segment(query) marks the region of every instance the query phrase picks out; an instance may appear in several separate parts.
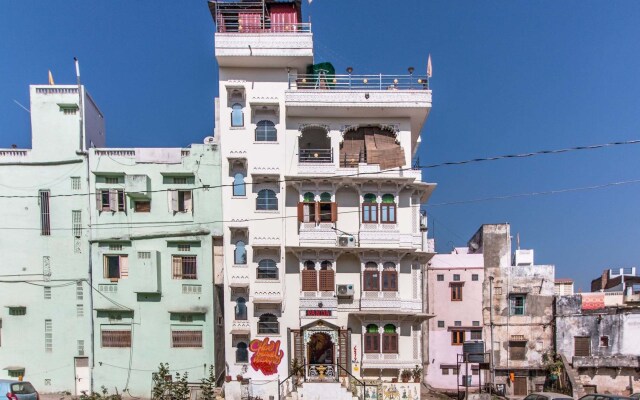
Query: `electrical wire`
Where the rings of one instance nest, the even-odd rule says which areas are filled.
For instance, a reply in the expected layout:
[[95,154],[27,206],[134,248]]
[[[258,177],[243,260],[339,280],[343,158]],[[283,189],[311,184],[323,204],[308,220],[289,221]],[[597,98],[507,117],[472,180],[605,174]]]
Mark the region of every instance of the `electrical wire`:
[[[634,139],[625,141],[618,141],[601,144],[571,147],[567,148],[548,150],[542,150],[533,152],[503,155],[457,161],[445,162],[423,166],[392,168],[379,171],[359,172],[335,176],[331,176],[321,177],[325,179],[351,177],[367,175],[378,175],[387,172],[398,172],[417,169],[429,169],[446,166],[462,165],[471,163],[519,158],[526,158],[540,155],[559,154],[574,151],[591,150],[616,146],[636,144],[640,143],[640,139]],[[307,181],[316,177],[309,177],[269,180],[262,180],[256,183],[250,182],[244,184],[246,185],[255,185],[269,183],[279,183]],[[49,198],[64,197],[89,196],[94,196],[98,193],[81,193],[51,194]],[[189,190],[194,190],[203,189],[207,190],[211,189],[237,186],[233,184],[226,184],[206,186],[206,185],[192,188]],[[40,195],[0,195],[0,198],[38,198]],[[158,189],[147,191],[150,193],[155,193],[172,191],[177,189]]]

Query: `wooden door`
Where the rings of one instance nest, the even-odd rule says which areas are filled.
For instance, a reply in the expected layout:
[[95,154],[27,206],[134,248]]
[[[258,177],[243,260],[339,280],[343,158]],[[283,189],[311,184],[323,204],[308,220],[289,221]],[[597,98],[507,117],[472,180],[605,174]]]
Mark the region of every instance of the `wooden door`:
[[528,394],[527,387],[527,377],[515,377],[514,380],[514,395],[517,396],[525,396]]

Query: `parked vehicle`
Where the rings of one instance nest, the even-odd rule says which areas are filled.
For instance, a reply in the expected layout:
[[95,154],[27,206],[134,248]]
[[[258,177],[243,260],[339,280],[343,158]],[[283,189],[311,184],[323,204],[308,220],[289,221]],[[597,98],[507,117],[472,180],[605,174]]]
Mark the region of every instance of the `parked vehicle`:
[[564,394],[555,393],[551,392],[536,392],[528,395],[524,400],[556,400],[573,399],[572,397]]
[[631,400],[632,398],[630,397],[614,395],[604,394],[599,394],[595,393],[597,394],[589,394],[582,397],[578,400]]
[[0,379],[0,396],[4,396],[6,394],[7,400],[39,400],[39,394],[31,383],[27,381],[10,380],[4,379]]
[[635,393],[630,396],[630,398],[635,399],[635,400],[640,399],[640,392],[636,393]]

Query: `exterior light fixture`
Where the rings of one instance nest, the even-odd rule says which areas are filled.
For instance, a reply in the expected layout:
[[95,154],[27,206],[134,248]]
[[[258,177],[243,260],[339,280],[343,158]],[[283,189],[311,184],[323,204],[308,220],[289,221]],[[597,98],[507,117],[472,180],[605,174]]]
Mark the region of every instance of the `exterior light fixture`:
[[347,67],[346,70],[347,73],[350,74],[353,72],[353,68],[351,67]]
[[368,83],[368,79],[364,78],[366,79],[363,79],[363,83],[366,84]]
[[415,69],[414,67],[409,67],[408,70],[409,74],[412,75]]

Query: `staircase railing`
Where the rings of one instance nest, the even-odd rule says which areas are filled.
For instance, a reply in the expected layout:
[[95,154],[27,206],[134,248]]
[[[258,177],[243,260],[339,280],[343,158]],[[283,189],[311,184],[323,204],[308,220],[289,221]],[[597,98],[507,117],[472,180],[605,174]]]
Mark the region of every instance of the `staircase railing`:
[[[342,371],[349,380],[346,389],[355,394],[358,399],[364,400],[367,386],[365,382],[357,378],[341,365],[337,364],[322,364],[322,365],[334,367],[336,371]],[[283,386],[287,381],[291,380],[292,388],[293,389],[298,387],[296,380],[291,379],[298,376],[298,372],[293,372],[285,378],[278,381],[278,399],[281,400],[286,397]],[[304,364],[299,367],[307,371],[310,364]],[[335,377],[335,382],[340,383],[340,372]],[[312,382],[306,375],[302,378],[304,382]]]

